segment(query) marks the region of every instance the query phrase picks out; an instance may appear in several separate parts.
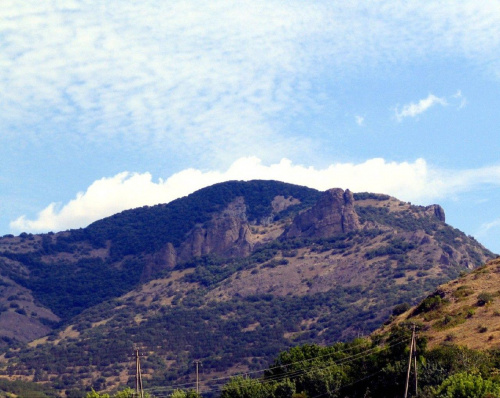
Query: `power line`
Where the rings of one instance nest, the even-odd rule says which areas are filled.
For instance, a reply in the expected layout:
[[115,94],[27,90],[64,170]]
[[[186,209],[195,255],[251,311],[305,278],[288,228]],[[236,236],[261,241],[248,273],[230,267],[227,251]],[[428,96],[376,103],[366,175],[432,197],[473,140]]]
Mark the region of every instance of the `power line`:
[[[338,350],[334,352],[313,357],[294,362],[289,363],[266,368],[249,372],[241,373],[237,373],[230,376],[226,376],[218,378],[214,378],[207,381],[209,382],[213,382],[231,379],[232,378],[245,375],[250,375],[287,367],[312,361],[322,358],[329,357],[341,353],[352,351],[359,347],[349,347],[342,350]],[[185,383],[179,384],[169,387],[152,387],[147,391],[162,389],[174,389],[186,387],[194,384],[194,382],[189,382]],[[382,349],[386,349],[386,347],[392,347],[408,340],[408,338],[402,338],[392,343],[388,346],[382,347]],[[376,346],[362,352],[374,350],[382,346]],[[347,357],[343,359],[350,358],[351,357]]]
[[[331,367],[350,363],[368,356],[378,349],[385,350],[407,342],[409,338],[403,338],[384,346],[376,346],[347,357],[339,359],[324,366],[317,366],[306,369],[300,369],[288,371],[262,380],[254,379],[264,385],[279,381],[287,378],[292,379],[308,372],[327,369]],[[244,374],[255,373],[261,373],[266,371],[289,367],[289,366],[309,362],[344,352],[356,349],[356,347],[350,347],[350,348],[323,355],[318,356],[287,364],[277,366],[252,372],[247,372]],[[215,382],[216,384],[204,391],[221,391],[225,387],[218,382],[244,375],[242,374],[234,374],[234,375],[211,379],[206,381],[205,384]],[[150,387],[147,391],[161,394],[165,394],[169,391],[188,386],[193,385],[193,381],[189,383],[179,384],[168,387]]]

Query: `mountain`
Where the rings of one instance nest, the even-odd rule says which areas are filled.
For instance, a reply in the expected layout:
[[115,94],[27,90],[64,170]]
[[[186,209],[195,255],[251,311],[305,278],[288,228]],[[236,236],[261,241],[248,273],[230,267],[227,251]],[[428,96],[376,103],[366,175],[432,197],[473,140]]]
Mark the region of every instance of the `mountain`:
[[427,339],[429,347],[434,347],[446,344],[453,344],[478,350],[495,349],[500,349],[500,289],[500,257],[448,283],[441,285],[432,293],[425,298],[418,306],[411,308],[395,317],[383,330],[389,329],[393,326],[403,323],[414,323],[419,325],[421,336]]
[[4,349],[0,373],[6,376],[51,383],[59,389],[94,387],[104,389],[129,382],[133,366],[131,356],[136,347],[145,355],[142,366],[149,386],[191,381],[193,359],[202,359],[205,376],[261,369],[281,351],[289,347],[310,342],[326,344],[370,333],[386,320],[395,305],[417,302],[441,284],[458,276],[461,271],[474,269],[495,256],[472,238],[446,224],[444,211],[439,205],[415,206],[386,195],[330,189],[324,192],[274,181],[233,181],[214,185],[167,204],[129,210],[96,222],[83,229],[38,235],[6,236],[0,239],[1,310],[0,321]]

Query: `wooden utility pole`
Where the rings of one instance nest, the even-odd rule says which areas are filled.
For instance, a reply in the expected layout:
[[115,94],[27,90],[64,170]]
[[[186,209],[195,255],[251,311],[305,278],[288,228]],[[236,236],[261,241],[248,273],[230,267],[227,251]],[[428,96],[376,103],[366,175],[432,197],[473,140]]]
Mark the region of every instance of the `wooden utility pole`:
[[414,350],[413,348],[414,361],[414,365],[415,383],[415,395],[417,398],[418,394],[418,382],[417,363],[417,355],[416,338],[416,334],[413,340]]
[[410,350],[406,381],[405,392],[404,398],[407,398],[408,394],[409,386],[410,374],[412,362],[412,357],[413,355],[414,363],[415,386],[415,396],[417,396],[418,390],[417,364],[416,349],[416,327],[413,323],[412,338],[411,336]]
[[199,360],[195,360],[194,362],[196,366],[196,392],[199,396],[199,366],[201,362]]
[[141,371],[140,364],[140,359],[139,350],[137,349],[135,350],[136,368],[136,374],[135,378],[136,384],[135,382],[136,392],[136,397],[140,398],[144,398],[144,393],[143,388]]

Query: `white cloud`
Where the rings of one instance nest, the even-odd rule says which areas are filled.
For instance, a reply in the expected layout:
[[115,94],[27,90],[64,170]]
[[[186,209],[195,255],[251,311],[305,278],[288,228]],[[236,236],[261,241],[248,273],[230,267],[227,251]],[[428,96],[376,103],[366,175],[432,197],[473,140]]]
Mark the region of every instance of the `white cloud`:
[[463,108],[467,105],[467,98],[462,94],[461,90],[457,90],[457,92],[447,98],[445,97],[438,97],[430,93],[425,99],[422,99],[415,103],[406,104],[400,109],[399,105],[394,108],[395,113],[395,117],[398,121],[402,121],[404,118],[411,117],[416,117],[436,105],[446,106],[450,104],[454,106],[459,110]]
[[[210,2],[113,2],[73,1],[69,12],[67,3],[27,1],[22,6],[13,1],[0,9],[0,33],[6,36],[0,57],[0,89],[4,95],[0,115],[7,125],[23,126],[26,131],[74,136],[93,140],[124,139],[132,144],[144,144],[153,140],[188,153],[203,144],[211,152],[218,152],[220,141],[242,151],[252,142],[277,138],[269,119],[296,109],[307,100],[307,87],[301,85],[301,74],[306,71],[310,58],[301,56],[304,37],[310,36],[309,22],[318,20],[321,12],[313,7],[305,7],[299,13],[296,4],[269,4],[265,1],[228,3],[220,1]],[[46,129],[27,129],[26,124],[47,125]]]
[[173,175],[165,180],[154,181],[149,173],[140,174],[123,172],[112,177],[100,179],[89,186],[85,192],[77,194],[76,198],[63,205],[51,204],[41,211],[36,219],[30,220],[23,216],[10,223],[11,230],[19,232],[23,231],[38,232],[83,227],[94,221],[126,209],[160,203],[166,203],[202,188],[220,182],[231,180],[269,179],[307,186],[320,190],[324,190],[334,187],[348,188],[355,192],[364,191],[386,193],[407,201],[422,202],[450,196],[486,184],[500,185],[500,166],[460,171],[442,171],[429,166],[424,159],[418,159],[414,162],[388,162],[380,158],[371,159],[359,164],[347,163],[335,163],[323,169],[294,164],[289,159],[283,159],[278,163],[266,166],[256,157],[239,158],[226,171],[202,171],[194,169],[187,169]]
[[400,110],[398,105],[395,109],[395,115],[397,120],[400,121],[407,117],[415,117],[421,114],[426,111],[433,106],[438,104],[444,106],[448,105],[445,98],[440,98],[430,93],[427,98],[421,100],[417,103],[411,103],[403,106],[401,110]]
[[476,234],[477,238],[484,238],[491,234],[491,230],[494,230],[499,229],[500,231],[500,218],[499,218],[490,222],[484,223],[480,226]]
[[461,90],[457,90],[457,91],[452,97],[458,101],[459,101],[459,104],[457,106],[458,109],[462,109],[463,108],[467,105],[467,101],[466,97],[462,94]]
[[356,124],[361,127],[364,126],[364,122],[365,118],[363,116],[357,115],[355,117]]
[[[290,131],[285,135],[287,119],[294,118],[319,99],[312,82],[328,70],[328,76],[342,76],[348,73],[366,74],[367,68],[382,67],[435,55],[467,59],[482,68],[492,68],[500,77],[500,2],[492,1],[486,5],[472,0],[460,2],[401,2],[383,1],[367,5],[363,2],[239,1],[184,2],[71,0],[58,2],[4,0],[0,9],[0,34],[2,38],[2,51],[0,55],[0,91],[3,97],[0,112],[0,132],[18,140],[20,135],[31,141],[33,135],[62,135],[84,140],[102,140],[117,138],[130,144],[146,144],[153,140],[187,154],[202,145],[217,157],[221,142],[231,145],[234,153],[257,153],[246,150],[255,142],[275,142],[288,147]],[[402,117],[418,114],[426,105],[420,103],[401,111]]]

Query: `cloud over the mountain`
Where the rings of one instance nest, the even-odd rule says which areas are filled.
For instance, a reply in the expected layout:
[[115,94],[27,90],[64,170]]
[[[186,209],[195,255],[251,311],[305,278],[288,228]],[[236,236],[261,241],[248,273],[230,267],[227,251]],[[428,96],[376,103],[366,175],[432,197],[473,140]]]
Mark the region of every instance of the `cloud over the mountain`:
[[[73,0],[61,2],[20,1],[6,0],[0,10],[0,32],[3,44],[0,56],[0,90],[3,96],[0,111],[0,131],[13,139],[38,139],[48,136],[97,141],[112,139],[126,145],[147,145],[153,141],[183,154],[197,157],[210,152],[216,157],[226,155],[219,149],[222,142],[238,157],[257,152],[258,143],[279,143],[285,154],[290,154],[294,147],[283,129],[289,119],[322,101],[313,79],[327,70],[332,71],[329,76],[362,73],[365,68],[385,67],[435,54],[466,59],[482,69],[489,69],[500,76],[499,50],[500,42],[500,5],[496,0],[485,4],[473,1],[429,3],[383,1],[370,5],[369,13],[364,2],[336,2],[264,1],[160,2],[148,0],[140,2],[104,2]],[[413,116],[439,101],[437,96],[400,109],[400,117]]]
[[500,185],[500,166],[458,171],[443,171],[428,165],[424,159],[418,159],[413,162],[388,162],[381,158],[374,158],[358,164],[348,163],[335,163],[323,169],[293,164],[289,159],[283,159],[278,163],[265,165],[256,157],[239,158],[226,171],[202,171],[194,169],[187,169],[173,175],[165,180],[161,179],[155,182],[149,173],[132,173],[124,172],[108,178],[103,178],[90,185],[85,192],[78,193],[74,199],[65,204],[51,204],[41,211],[35,219],[31,220],[23,216],[11,222],[11,229],[18,232],[25,231],[38,232],[83,227],[96,220],[130,208],[169,202],[204,187],[220,182],[234,180],[271,179],[307,186],[320,190],[324,190],[334,187],[348,188],[355,192],[364,191],[386,193],[404,200],[421,203],[461,193],[482,185]]

